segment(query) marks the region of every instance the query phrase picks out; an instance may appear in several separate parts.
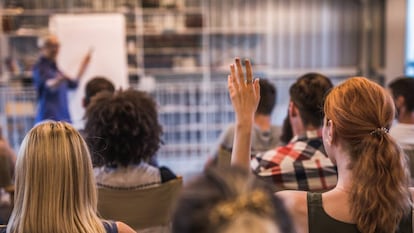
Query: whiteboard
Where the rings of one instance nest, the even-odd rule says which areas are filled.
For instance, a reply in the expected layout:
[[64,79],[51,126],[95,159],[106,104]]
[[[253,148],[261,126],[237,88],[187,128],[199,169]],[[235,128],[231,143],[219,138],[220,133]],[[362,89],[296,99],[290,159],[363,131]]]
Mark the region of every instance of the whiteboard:
[[75,77],[77,75],[82,59],[91,48],[93,50],[90,63],[81,79],[77,89],[69,92],[68,96],[70,113],[73,124],[76,128],[80,129],[84,127],[83,117],[84,115],[84,109],[82,105],[82,100],[84,96],[84,91],[87,81],[96,76],[104,76],[113,82],[117,89],[128,87],[127,59],[125,41],[125,19],[122,14],[84,14],[72,15],[55,15],[50,18],[49,25],[50,32],[58,37],[60,41],[60,50],[57,59],[58,68],[71,77]]

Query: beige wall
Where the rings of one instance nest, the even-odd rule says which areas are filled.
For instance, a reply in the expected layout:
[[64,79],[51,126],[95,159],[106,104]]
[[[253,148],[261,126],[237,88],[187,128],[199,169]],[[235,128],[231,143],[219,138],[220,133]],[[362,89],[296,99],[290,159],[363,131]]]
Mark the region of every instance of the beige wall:
[[387,0],[386,7],[386,39],[385,46],[386,44],[385,59],[385,82],[386,84],[396,77],[404,74],[405,62],[405,49],[406,27],[407,0]]

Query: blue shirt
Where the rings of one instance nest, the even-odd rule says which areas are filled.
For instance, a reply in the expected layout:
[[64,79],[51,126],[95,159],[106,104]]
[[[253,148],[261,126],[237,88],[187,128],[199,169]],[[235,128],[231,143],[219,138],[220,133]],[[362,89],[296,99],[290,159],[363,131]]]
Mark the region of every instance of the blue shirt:
[[78,81],[73,81],[67,80],[60,83],[57,87],[51,88],[46,85],[47,80],[52,79],[57,77],[60,72],[55,61],[48,59],[44,57],[41,57],[34,66],[33,71],[33,78],[35,86],[37,92],[38,104],[37,111],[35,119],[35,123],[45,120],[49,119],[51,120],[71,122],[68,106],[68,100],[67,93],[69,89],[75,89],[78,85]]

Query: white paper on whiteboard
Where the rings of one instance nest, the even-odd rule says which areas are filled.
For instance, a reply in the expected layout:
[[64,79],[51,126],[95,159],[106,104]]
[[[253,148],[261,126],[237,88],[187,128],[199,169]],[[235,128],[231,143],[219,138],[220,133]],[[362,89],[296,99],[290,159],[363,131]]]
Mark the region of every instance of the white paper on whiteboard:
[[90,49],[93,50],[90,63],[79,84],[79,86],[75,91],[71,91],[68,96],[69,102],[69,108],[73,124],[77,128],[83,128],[84,124],[82,119],[84,115],[84,109],[82,105],[82,100],[84,96],[84,91],[87,81],[96,76],[103,76],[111,80],[117,88],[128,88],[128,77],[125,42],[125,20],[122,14],[92,14],[70,15],[55,15],[50,18],[49,25],[50,31],[58,37],[60,41],[60,49],[57,60],[59,68],[65,73],[72,77],[75,77],[79,69],[80,64],[83,58]]

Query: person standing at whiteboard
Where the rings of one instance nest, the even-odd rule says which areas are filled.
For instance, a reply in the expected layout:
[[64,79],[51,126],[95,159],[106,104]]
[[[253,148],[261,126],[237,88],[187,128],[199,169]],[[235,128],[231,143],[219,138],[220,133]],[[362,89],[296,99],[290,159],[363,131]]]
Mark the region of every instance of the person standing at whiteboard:
[[37,94],[38,103],[36,116],[35,117],[35,123],[45,120],[65,121],[71,123],[70,113],[68,107],[68,99],[67,94],[69,90],[77,88],[79,80],[83,75],[91,59],[91,52],[88,52],[81,63],[76,77],[69,77],[60,70],[57,64],[56,60],[59,50],[59,41],[57,37],[53,35],[48,35],[40,41],[39,46],[40,44],[41,55],[40,57],[34,66],[33,71],[33,78]]

